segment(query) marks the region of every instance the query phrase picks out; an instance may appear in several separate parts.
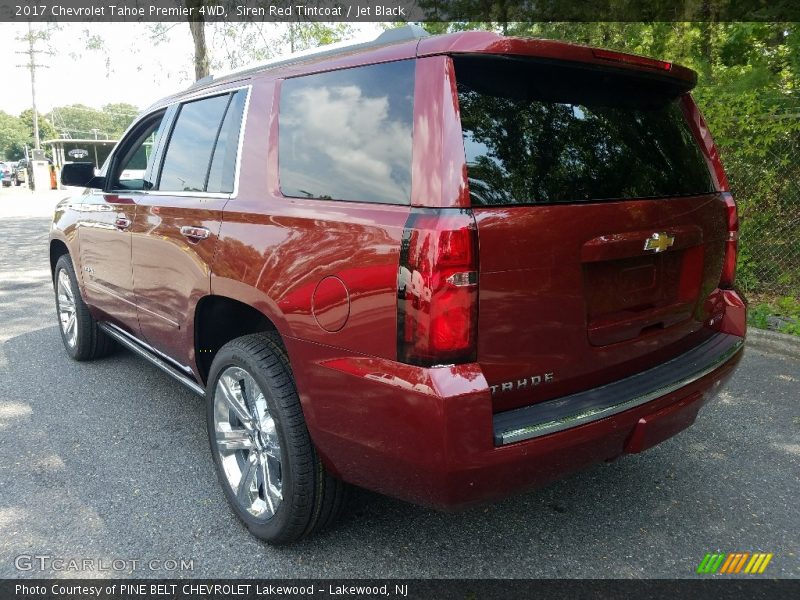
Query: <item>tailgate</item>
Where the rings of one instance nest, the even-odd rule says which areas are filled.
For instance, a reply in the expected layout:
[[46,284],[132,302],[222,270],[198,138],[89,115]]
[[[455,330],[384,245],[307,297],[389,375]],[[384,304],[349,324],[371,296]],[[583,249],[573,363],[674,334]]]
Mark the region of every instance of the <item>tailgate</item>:
[[653,367],[696,346],[710,335],[704,328],[706,296],[717,287],[724,257],[727,228],[725,204],[715,187],[705,159],[684,116],[682,96],[687,92],[664,80],[576,65],[503,57],[454,57],[472,206],[478,229],[480,256],[478,358],[493,394],[495,411],[501,411],[597,387]]

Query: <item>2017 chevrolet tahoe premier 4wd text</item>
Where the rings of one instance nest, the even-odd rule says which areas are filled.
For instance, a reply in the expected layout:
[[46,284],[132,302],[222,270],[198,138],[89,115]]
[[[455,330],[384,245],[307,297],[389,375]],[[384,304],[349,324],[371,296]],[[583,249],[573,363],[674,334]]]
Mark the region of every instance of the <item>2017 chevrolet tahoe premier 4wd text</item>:
[[386,32],[373,43],[294,57],[202,82],[151,107],[136,120],[97,175],[87,163],[64,167],[63,183],[89,186],[83,194],[58,204],[49,242],[58,315],[66,351],[76,360],[97,359],[118,343],[142,355],[206,399],[210,448],[229,503],[254,534],[273,543],[292,542],[335,518],[350,483],[426,506],[446,508],[484,502],[618,455],[643,451],[689,426],[714,390],[732,373],[743,352],[746,306],[733,287],[737,247],[737,211],[711,137],[689,93],[697,78],[692,71],[670,63],[554,41],[508,38],[478,31],[426,38],[412,29]]

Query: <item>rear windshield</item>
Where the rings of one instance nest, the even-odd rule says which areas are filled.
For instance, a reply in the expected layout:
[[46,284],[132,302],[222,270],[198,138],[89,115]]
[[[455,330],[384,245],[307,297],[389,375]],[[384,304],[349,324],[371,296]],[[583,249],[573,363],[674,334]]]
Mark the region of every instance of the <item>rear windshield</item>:
[[708,167],[679,106],[679,95],[683,92],[664,81],[581,67],[501,57],[454,57],[472,205],[497,205],[551,203],[691,195],[714,191]]

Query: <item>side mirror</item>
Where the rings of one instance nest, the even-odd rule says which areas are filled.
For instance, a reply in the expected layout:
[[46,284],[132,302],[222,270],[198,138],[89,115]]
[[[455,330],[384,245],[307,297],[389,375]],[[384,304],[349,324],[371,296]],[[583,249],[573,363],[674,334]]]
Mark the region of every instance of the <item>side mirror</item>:
[[65,186],[84,187],[102,189],[104,186],[104,178],[94,176],[95,171],[94,164],[90,162],[77,162],[64,164],[61,171],[61,184]]

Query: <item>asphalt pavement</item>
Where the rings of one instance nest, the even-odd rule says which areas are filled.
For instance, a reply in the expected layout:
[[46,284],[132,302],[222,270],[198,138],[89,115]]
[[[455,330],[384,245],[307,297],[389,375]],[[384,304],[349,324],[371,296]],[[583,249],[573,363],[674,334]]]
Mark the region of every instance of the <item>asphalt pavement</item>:
[[[57,328],[47,257],[48,214],[59,192],[35,196],[25,189],[0,191],[0,577],[159,576],[220,577],[585,577],[616,578],[697,577],[694,570],[707,552],[761,551],[775,554],[764,576],[800,577],[800,478],[800,360],[750,347],[728,388],[702,410],[695,425],[650,451],[594,467],[539,490],[529,491],[493,505],[455,514],[443,514],[360,490],[338,525],[314,538],[286,548],[272,548],[251,537],[229,509],[216,480],[206,438],[203,401],[127,350],[93,363],[73,363],[64,352]],[[92,559],[95,571],[75,572],[58,559]]]

